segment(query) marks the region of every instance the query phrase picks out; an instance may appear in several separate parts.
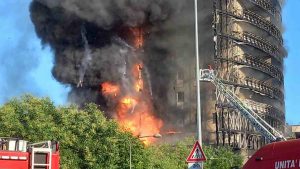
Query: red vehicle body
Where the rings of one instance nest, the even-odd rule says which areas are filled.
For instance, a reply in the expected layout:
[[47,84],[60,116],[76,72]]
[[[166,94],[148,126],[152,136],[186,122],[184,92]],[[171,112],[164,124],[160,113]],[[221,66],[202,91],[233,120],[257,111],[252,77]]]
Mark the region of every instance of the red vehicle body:
[[53,142],[49,141],[27,145],[27,141],[17,139],[5,138],[0,138],[0,169],[55,169],[59,169],[59,159],[60,161],[59,152],[59,147],[57,142]]
[[263,147],[256,152],[247,162],[244,166],[243,169],[300,169],[300,139],[293,139],[295,140],[291,140],[278,142],[271,143]]

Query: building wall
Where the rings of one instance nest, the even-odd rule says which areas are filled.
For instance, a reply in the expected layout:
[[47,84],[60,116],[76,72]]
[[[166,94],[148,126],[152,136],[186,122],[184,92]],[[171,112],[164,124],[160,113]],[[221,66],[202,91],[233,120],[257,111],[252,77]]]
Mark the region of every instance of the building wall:
[[[218,73],[218,77],[224,80],[222,81],[249,106],[269,123],[278,130],[282,130],[285,123],[284,97],[283,80],[283,59],[287,53],[283,47],[281,15],[281,9],[282,1],[272,0],[211,0],[213,1],[199,0],[199,41],[200,62],[201,68],[207,68],[210,64]],[[260,134],[256,132],[248,121],[242,117],[238,111],[229,104],[222,94],[217,91],[213,85],[207,82],[201,82],[202,119],[203,139],[206,144],[228,145],[240,150],[256,150],[267,142]],[[186,64],[180,64],[174,82],[174,90],[169,91],[171,102],[183,110],[184,115],[181,127],[188,128],[191,133],[195,132],[196,106],[195,59],[194,55],[186,54],[182,51],[175,51],[177,62]],[[187,35],[192,42],[194,41],[193,25],[185,25],[189,28],[187,32],[178,30],[179,34]],[[190,42],[186,50],[195,50]],[[189,1],[190,5],[186,6],[191,10],[193,5],[192,1]],[[192,11],[190,17],[193,19]]]
[[[216,51],[215,59],[219,78],[222,78],[224,83],[249,106],[272,126],[277,129],[282,131],[285,124],[284,106],[283,75],[283,59],[285,55],[281,32],[281,21],[280,8],[277,1],[239,0],[219,0],[214,2],[216,11],[215,16]],[[216,100],[217,105],[215,118],[217,118],[216,130],[217,134],[216,143],[220,145],[229,145],[238,149],[256,150],[266,143],[266,140],[257,133],[249,123],[242,117],[238,111],[233,108],[222,97],[221,93]]]

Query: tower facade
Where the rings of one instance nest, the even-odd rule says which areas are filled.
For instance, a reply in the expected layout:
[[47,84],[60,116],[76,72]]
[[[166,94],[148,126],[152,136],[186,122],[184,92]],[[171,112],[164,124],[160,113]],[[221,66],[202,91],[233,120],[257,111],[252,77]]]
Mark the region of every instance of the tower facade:
[[[283,75],[283,59],[286,55],[283,46],[281,22],[281,8],[282,2],[275,0],[218,0],[214,2],[214,18],[213,27],[214,31],[215,53],[214,57],[215,65],[218,75],[231,90],[259,115],[273,127],[282,131],[285,124],[284,106]],[[238,149],[257,149],[267,142],[260,134],[256,132],[248,121],[244,119],[238,111],[229,104],[222,94],[216,91],[216,113],[214,114],[216,135],[215,141],[217,145],[229,145]]]
[[[280,131],[284,131],[285,120],[284,97],[283,64],[283,60],[286,55],[286,52],[283,46],[282,31],[281,8],[283,1],[279,0],[224,0],[204,1],[199,1],[199,42],[200,62],[201,68],[208,68],[208,64],[219,73],[216,75],[221,79],[225,85],[267,122],[276,129]],[[211,84],[207,82],[201,82],[201,88],[202,118],[203,140],[205,143],[223,146],[230,146],[238,150],[255,150],[259,148],[267,142],[240,113],[238,110],[231,106],[227,99]],[[182,120],[186,123],[195,124],[196,112],[195,100],[196,96],[195,70],[195,66],[185,66],[177,72],[174,97],[178,106],[185,108],[185,116]],[[190,59],[190,65],[195,65],[194,60]],[[193,40],[192,33],[189,34],[191,40]]]

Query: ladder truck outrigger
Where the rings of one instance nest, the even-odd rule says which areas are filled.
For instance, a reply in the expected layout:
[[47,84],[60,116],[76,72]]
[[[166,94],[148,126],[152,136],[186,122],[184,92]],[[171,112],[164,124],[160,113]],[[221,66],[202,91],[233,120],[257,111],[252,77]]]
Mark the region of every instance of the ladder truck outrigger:
[[8,138],[2,137],[0,140],[0,169],[60,169],[59,159],[60,161],[59,150],[59,143],[55,141],[47,141],[29,144],[28,141],[16,138]]
[[242,169],[285,169],[289,168],[296,169],[300,169],[300,139],[287,140],[282,133],[278,131],[269,124],[254,111],[250,108],[237,96],[223,84],[222,80],[217,77],[215,71],[212,69],[200,69],[200,81],[205,81],[212,82],[216,87],[236,109],[238,109],[242,116],[246,118],[256,130],[270,142],[270,143],[258,150],[247,162]]

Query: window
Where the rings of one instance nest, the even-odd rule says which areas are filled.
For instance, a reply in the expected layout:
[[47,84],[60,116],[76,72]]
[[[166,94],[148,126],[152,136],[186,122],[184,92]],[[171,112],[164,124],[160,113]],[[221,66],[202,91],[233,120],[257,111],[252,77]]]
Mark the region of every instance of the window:
[[178,92],[177,95],[177,102],[184,102],[184,92]]

